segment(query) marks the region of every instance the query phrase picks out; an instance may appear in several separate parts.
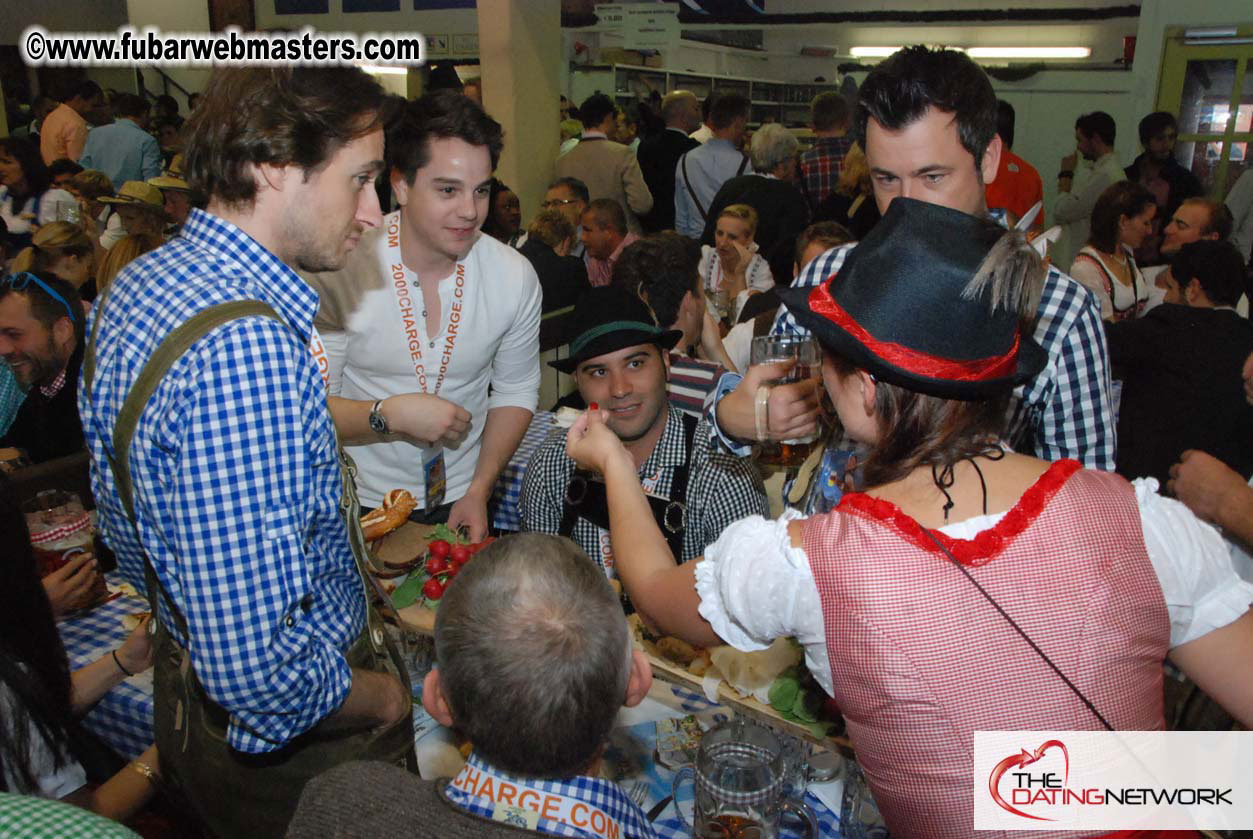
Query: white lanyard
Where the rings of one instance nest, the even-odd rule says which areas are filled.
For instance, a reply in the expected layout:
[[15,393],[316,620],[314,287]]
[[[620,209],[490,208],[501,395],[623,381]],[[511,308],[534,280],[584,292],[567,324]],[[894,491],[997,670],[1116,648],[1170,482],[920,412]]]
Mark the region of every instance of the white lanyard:
[[[417,329],[418,321],[415,317],[414,306],[408,277],[409,271],[404,265],[400,254],[399,231],[400,210],[385,217],[385,262],[389,272],[397,310],[418,384],[423,392],[438,395],[450,365],[461,322],[464,316],[465,263],[457,262],[453,301],[449,307],[449,320],[434,390],[427,390],[427,371],[422,352],[422,341]],[[431,339],[429,347],[433,349],[436,342]]]

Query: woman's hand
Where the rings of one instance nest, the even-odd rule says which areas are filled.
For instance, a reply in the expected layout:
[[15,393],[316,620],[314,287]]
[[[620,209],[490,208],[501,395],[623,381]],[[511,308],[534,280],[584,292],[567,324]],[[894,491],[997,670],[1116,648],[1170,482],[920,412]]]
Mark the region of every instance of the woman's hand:
[[608,412],[599,409],[595,402],[567,431],[567,453],[581,468],[593,470],[603,475],[617,462],[631,463],[630,457],[617,436],[607,425]]
[[139,624],[116,651],[118,658],[130,673],[139,673],[151,667],[154,661],[154,653],[150,631],[151,616],[142,619]]

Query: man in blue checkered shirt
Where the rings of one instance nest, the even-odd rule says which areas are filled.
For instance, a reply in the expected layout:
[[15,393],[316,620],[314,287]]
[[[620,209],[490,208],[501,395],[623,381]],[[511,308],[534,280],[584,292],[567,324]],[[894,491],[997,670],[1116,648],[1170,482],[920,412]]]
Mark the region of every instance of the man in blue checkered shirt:
[[[1002,144],[996,133],[997,102],[991,85],[983,71],[961,52],[912,47],[898,52],[874,68],[860,88],[856,127],[867,156],[877,203],[882,212],[895,197],[905,196],[976,214],[986,214],[984,187],[996,174]],[[1054,267],[1049,267],[1033,335],[1049,354],[1048,366],[1032,382],[1016,389],[1005,440],[1018,449],[1049,461],[1073,457],[1088,467],[1109,471],[1114,468],[1116,437],[1111,404],[1107,349],[1098,306],[1090,292]],[[743,379],[728,373],[711,399],[712,427],[722,443],[738,453],[748,454],[746,442],[758,436],[755,396],[760,383],[779,374],[773,366],[751,368]],[[817,422],[817,381],[811,380],[771,389],[762,432],[777,440],[812,434]],[[852,244],[832,249],[812,261],[793,282],[794,287],[814,287],[839,270]],[[802,332],[784,308],[773,326],[776,332]]]
[[[382,221],[374,181],[383,164],[383,122],[391,100],[360,70],[336,68],[216,70],[189,124],[186,167],[190,182],[209,197],[206,210],[193,210],[178,237],[125,267],[93,314],[97,369],[92,388],[79,387],[79,405],[93,462],[92,481],[103,532],[128,580],[143,587],[146,553],[160,582],[159,620],[175,648],[164,650],[160,631],[155,687],[156,735],[163,767],[216,835],[280,835],[294,807],[299,785],[289,796],[274,773],[330,743],[409,723],[409,690],[394,674],[349,664],[345,654],[359,646],[368,605],[340,505],[344,492],[326,389],[309,348],[319,298],[294,271],[337,269],[364,231]],[[109,462],[119,410],[145,364],[166,336],[196,313],[226,301],[264,301],[280,319],[252,316],[232,320],[201,337],[170,367],[139,419],[129,450],[136,523],[128,521]],[[183,655],[182,680],[162,678],[162,659]],[[187,739],[221,724],[215,740],[188,754]],[[195,681],[184,674],[189,659]]]

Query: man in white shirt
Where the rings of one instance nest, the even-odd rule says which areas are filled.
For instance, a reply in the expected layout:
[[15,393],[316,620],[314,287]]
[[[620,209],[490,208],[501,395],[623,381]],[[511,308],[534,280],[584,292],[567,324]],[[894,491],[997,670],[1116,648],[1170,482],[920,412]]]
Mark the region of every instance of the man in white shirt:
[[487,534],[487,504],[499,474],[525,433],[537,403],[540,378],[538,335],[541,294],[537,276],[525,256],[479,231],[487,213],[491,177],[502,147],[501,127],[470,100],[451,91],[436,91],[410,103],[402,120],[388,135],[387,153],[392,189],[400,209],[386,216],[380,228],[368,231],[342,270],[308,277],[322,298],[313,349],[329,386],[330,406],[341,441],[356,462],[358,489],[363,506],[378,506],[391,489],[408,489],[421,503],[416,519],[466,527],[475,542]]
[[[1112,117],[1105,112],[1097,111],[1079,116],[1075,124],[1076,151],[1062,159],[1058,175],[1058,195],[1054,209],[1054,220],[1064,227],[1063,237],[1050,252],[1054,264],[1063,270],[1068,269],[1074,257],[1086,242],[1089,235],[1090,216],[1097,200],[1109,185],[1125,179],[1125,173],[1114,152],[1116,126]],[[1080,167],[1080,156],[1085,163]]]

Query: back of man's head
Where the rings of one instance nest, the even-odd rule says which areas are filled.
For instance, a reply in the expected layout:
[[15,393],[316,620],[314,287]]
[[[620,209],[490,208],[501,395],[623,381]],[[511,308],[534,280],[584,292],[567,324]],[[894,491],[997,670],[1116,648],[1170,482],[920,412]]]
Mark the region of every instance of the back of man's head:
[[751,102],[746,96],[736,93],[719,94],[711,107],[709,122],[714,131],[723,131],[731,127],[736,121],[741,119],[747,122],[751,109]]
[[681,124],[687,115],[693,103],[697,101],[694,93],[686,90],[675,90],[664,97],[661,104],[660,114],[664,123],[668,126]]
[[417,171],[427,165],[431,158],[431,141],[443,139],[458,139],[472,146],[487,147],[493,172],[503,149],[503,132],[500,124],[485,113],[481,106],[457,90],[443,88],[408,102],[401,117],[393,122],[387,131],[386,154],[388,171],[400,173],[406,183],[412,184]]
[[115,117],[128,117],[133,119],[140,120],[147,116],[150,110],[150,106],[147,100],[140,96],[129,93],[119,93],[111,103]]
[[1211,303],[1216,306],[1235,306],[1245,291],[1246,276],[1244,262],[1237,248],[1227,241],[1200,240],[1183,245],[1171,263],[1171,274],[1181,290],[1186,289],[1193,280],[1197,281]]
[[601,198],[590,202],[584,212],[590,216],[598,228],[615,230],[620,236],[625,237],[628,231],[625,213],[621,205],[615,199]]
[[760,127],[753,135],[750,145],[750,157],[755,172],[763,174],[773,174],[780,165],[791,161],[794,169],[794,159],[798,152],[799,142],[794,134],[778,123],[770,123]]
[[1012,148],[1015,132],[1016,115],[1013,106],[1005,100],[997,99],[997,134],[1001,137],[1003,145],[1007,149]]
[[584,101],[579,107],[579,118],[586,129],[598,129],[610,115],[616,115],[617,107],[610,97],[601,93],[595,93]]
[[104,95],[103,90],[95,81],[85,80],[76,84],[71,90],[69,99],[76,99],[84,103],[99,99],[103,101]]
[[614,266],[613,283],[629,290],[645,301],[651,309],[658,325],[665,329],[673,328],[678,320],[683,299],[688,293],[700,295],[698,267],[700,255],[699,245],[676,233],[666,232],[644,237],[625,248]]
[[827,91],[817,95],[811,102],[811,122],[814,130],[821,132],[844,130],[848,129],[851,113],[848,101],[842,94],[832,91]]
[[1147,146],[1150,141],[1168,129],[1177,127],[1176,117],[1172,114],[1164,111],[1159,111],[1148,114],[1140,120],[1138,127],[1139,140],[1142,146]]
[[216,68],[186,126],[183,175],[194,191],[230,206],[252,206],[257,195],[257,178],[252,168],[264,164],[279,166],[295,165],[310,173],[330,160],[341,147],[382,127],[394,111],[394,100],[363,70],[348,67]]
[[872,119],[889,131],[898,131],[920,119],[932,108],[955,116],[958,135],[963,146],[973,157],[977,168],[996,132],[997,104],[991,84],[983,70],[965,53],[913,45],[900,50],[873,68],[859,89],[855,123],[857,139],[865,149],[867,122]]
[[1116,123],[1109,114],[1101,111],[1094,111],[1081,116],[1076,120],[1075,127],[1086,138],[1097,138],[1106,146],[1112,148],[1115,142],[1116,134]]
[[436,620],[435,645],[442,688],[455,724],[484,759],[501,770],[526,777],[563,778],[582,773],[597,755],[626,696],[630,670],[630,637],[620,603],[602,571],[571,540],[547,534],[525,533],[498,540],[467,563],[444,595]]

